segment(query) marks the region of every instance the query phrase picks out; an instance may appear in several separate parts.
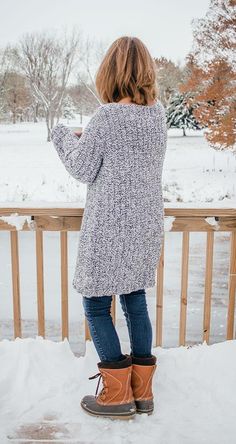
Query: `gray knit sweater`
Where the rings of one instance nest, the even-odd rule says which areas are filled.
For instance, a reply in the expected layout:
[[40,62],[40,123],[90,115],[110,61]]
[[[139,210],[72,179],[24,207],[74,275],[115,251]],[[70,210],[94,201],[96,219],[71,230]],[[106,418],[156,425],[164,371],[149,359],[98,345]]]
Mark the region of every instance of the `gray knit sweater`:
[[76,179],[87,184],[87,196],[81,228],[75,270],[72,285],[83,296],[98,296],[129,293],[136,290],[155,286],[157,265],[159,260],[164,229],[162,185],[162,171],[167,139],[167,132],[165,110],[161,102],[157,101],[154,105],[148,106],[134,104],[114,103],[100,105],[79,138],[67,127],[62,124],[57,124],[52,131],[52,140],[59,156],[68,172]]

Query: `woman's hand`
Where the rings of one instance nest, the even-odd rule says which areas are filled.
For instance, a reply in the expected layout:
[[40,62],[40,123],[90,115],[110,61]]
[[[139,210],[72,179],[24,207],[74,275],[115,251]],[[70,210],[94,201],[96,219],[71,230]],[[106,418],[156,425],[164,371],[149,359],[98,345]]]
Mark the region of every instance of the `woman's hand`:
[[82,133],[82,131],[76,131],[75,134],[77,137],[81,137]]

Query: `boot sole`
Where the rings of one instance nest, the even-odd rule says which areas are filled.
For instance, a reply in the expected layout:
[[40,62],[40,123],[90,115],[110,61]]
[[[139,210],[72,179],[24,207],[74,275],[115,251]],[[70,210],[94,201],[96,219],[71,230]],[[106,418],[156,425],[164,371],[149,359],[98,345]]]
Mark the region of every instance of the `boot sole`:
[[123,412],[125,413],[120,412],[120,413],[106,412],[99,412],[89,409],[87,405],[86,407],[82,401],[80,404],[83,410],[84,410],[88,413],[93,416],[100,417],[105,417],[115,419],[122,419],[126,420],[134,418],[136,414],[136,409],[131,413]]
[[153,412],[153,410],[136,410],[137,415],[138,414],[142,414],[147,413],[145,414],[151,415]]
[[153,399],[149,400],[135,400],[136,410],[136,412],[140,414],[145,413],[149,415],[153,413],[154,409],[154,406]]

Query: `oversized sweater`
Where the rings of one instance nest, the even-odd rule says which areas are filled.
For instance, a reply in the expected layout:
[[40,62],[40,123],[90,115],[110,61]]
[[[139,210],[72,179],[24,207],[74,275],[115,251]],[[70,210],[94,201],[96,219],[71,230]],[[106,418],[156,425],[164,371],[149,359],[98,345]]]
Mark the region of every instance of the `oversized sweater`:
[[76,179],[87,184],[86,202],[81,226],[77,256],[72,284],[79,294],[87,297],[126,294],[139,289],[156,286],[156,271],[160,256],[164,230],[164,214],[162,188],[162,172],[167,140],[167,127],[164,107],[159,100],[152,106],[122,103],[101,104],[92,117],[79,138],[67,127],[59,122],[52,131],[52,140],[59,156],[68,172]]

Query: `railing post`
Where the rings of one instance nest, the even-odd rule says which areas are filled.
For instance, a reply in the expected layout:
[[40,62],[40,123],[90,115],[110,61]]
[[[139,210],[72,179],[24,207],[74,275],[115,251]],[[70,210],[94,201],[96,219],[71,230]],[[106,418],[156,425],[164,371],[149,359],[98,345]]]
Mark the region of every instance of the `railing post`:
[[205,281],[205,288],[204,307],[203,330],[203,341],[209,342],[210,333],[211,311],[211,305],[212,283],[213,260],[214,233],[213,230],[207,233],[206,254],[206,258]]
[[22,336],[21,323],[21,316],[20,293],[20,284],[19,263],[19,259],[18,236],[18,232],[14,230],[15,231],[10,231],[11,245],[11,252],[12,274],[12,278],[13,300],[13,306],[14,328],[14,334],[15,338]]
[[88,322],[86,318],[84,318],[85,332],[85,341],[90,340],[91,340],[90,330],[89,329]]
[[112,295],[112,301],[111,310],[111,314],[114,326],[116,323],[116,296],[114,295]]
[[[114,295],[112,295],[111,313],[111,314],[114,325],[116,324],[116,296]],[[88,323],[86,317],[84,321],[85,325],[85,340],[91,340],[91,337],[89,328]]]
[[234,337],[234,325],[235,305],[236,283],[236,232],[232,232],[231,235],[231,250],[230,255],[229,278],[229,300],[228,305],[227,326],[227,340],[233,339]]
[[182,244],[182,258],[181,281],[181,303],[180,307],[179,340],[179,345],[185,345],[186,333],[186,328],[187,306],[187,300],[188,278],[188,273],[189,251],[189,232],[185,231],[183,231]]
[[161,346],[162,344],[163,319],[163,300],[164,278],[164,237],[163,240],[161,255],[157,269],[157,277],[156,298],[156,346]]
[[45,337],[45,319],[44,296],[44,282],[43,259],[43,231],[36,229],[35,236],[36,234],[36,258],[37,280],[37,299],[38,321],[38,335],[44,337]]
[[62,330],[62,341],[65,338],[69,339],[69,330],[68,307],[68,252],[67,231],[61,231],[60,234],[61,259],[61,308]]

